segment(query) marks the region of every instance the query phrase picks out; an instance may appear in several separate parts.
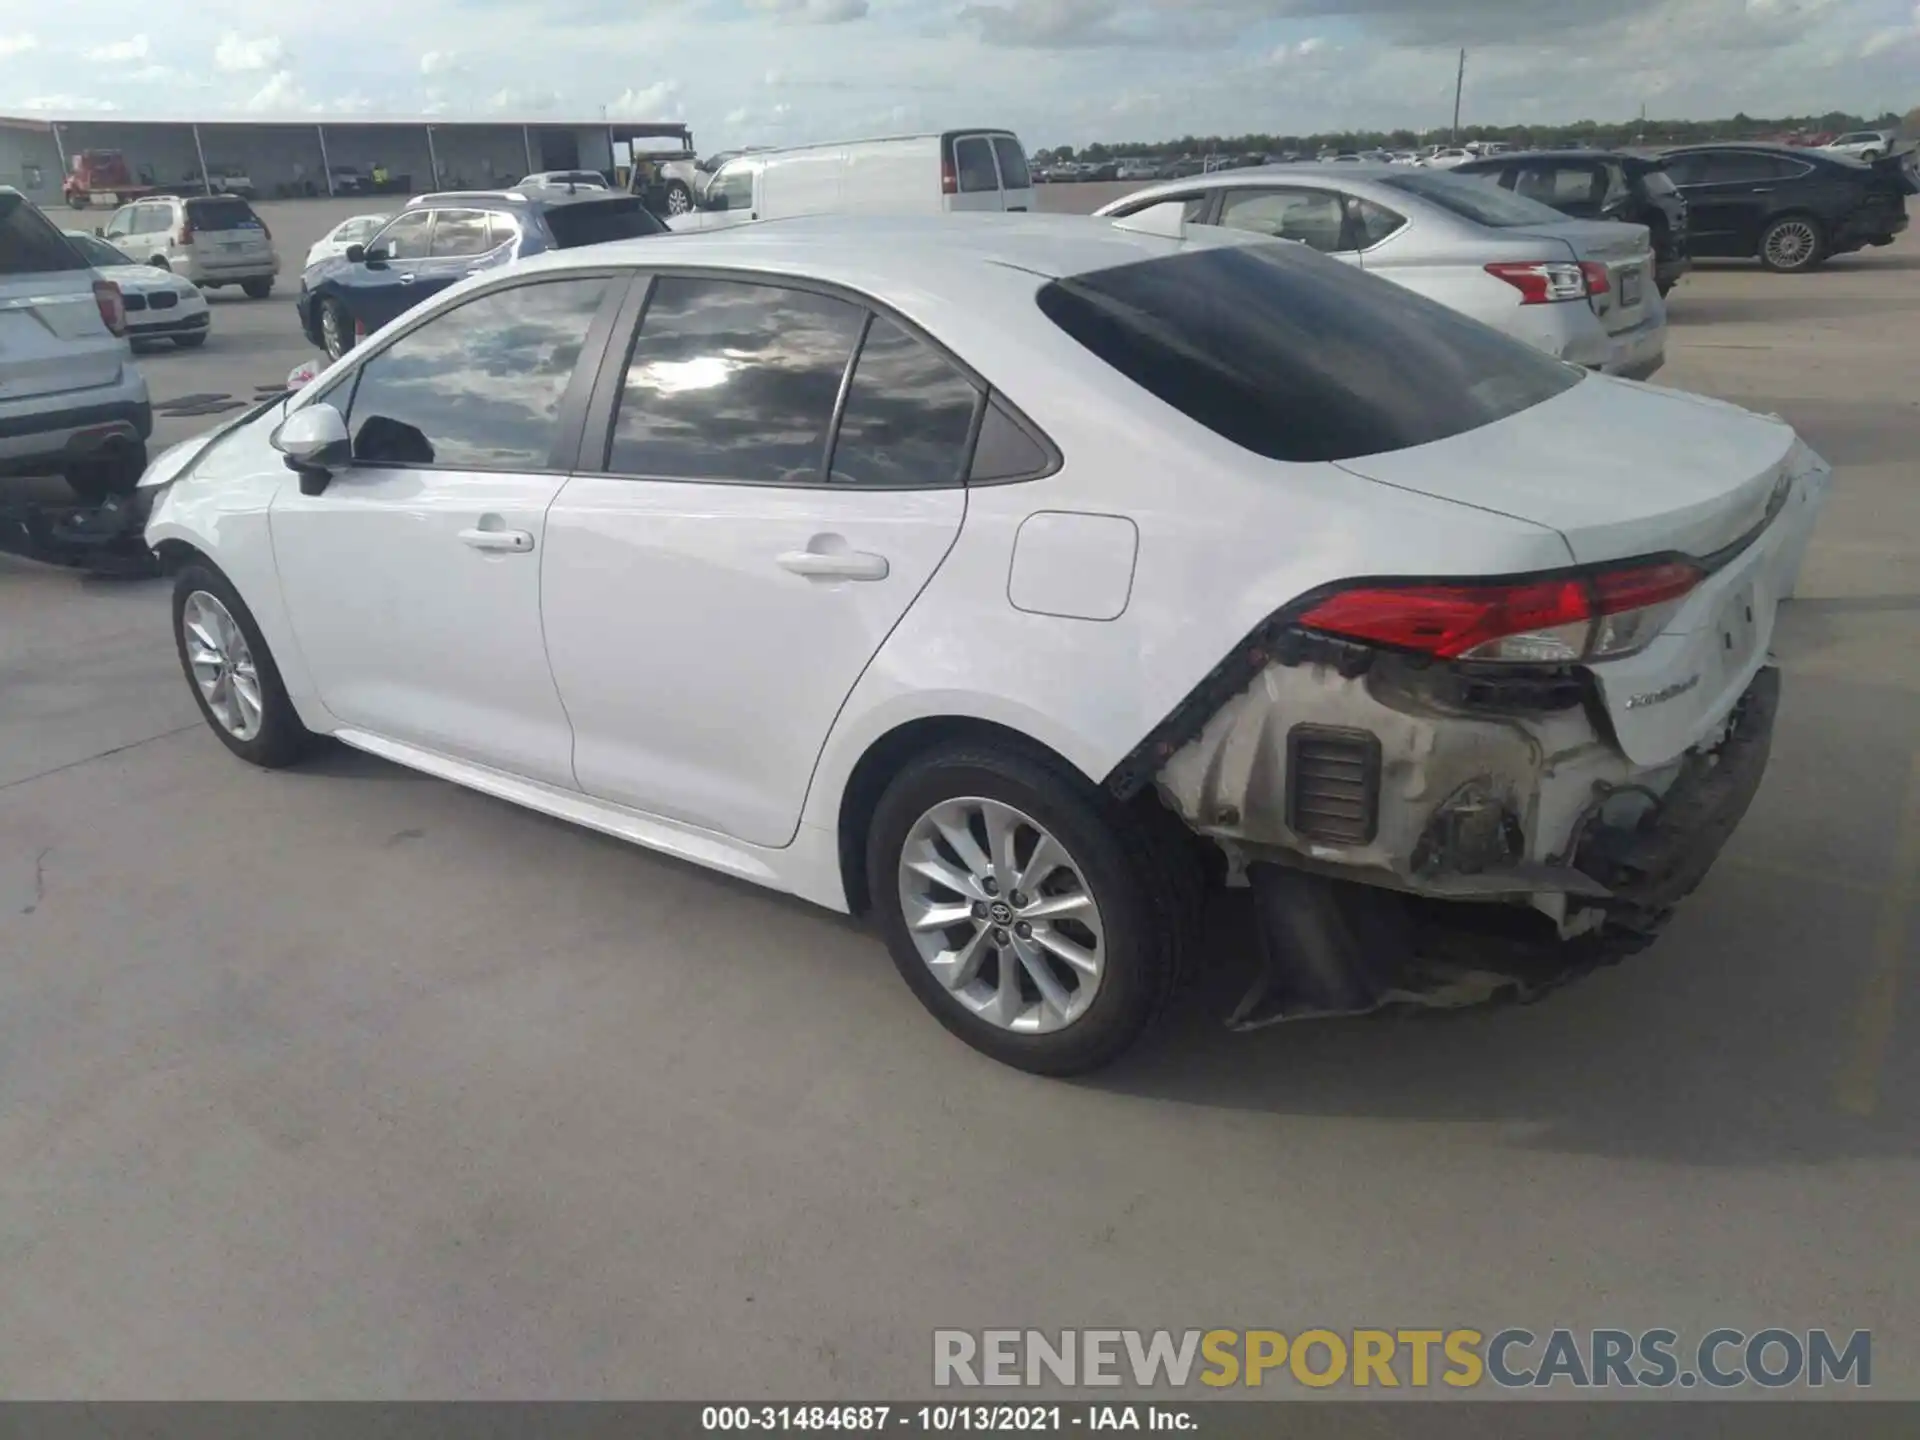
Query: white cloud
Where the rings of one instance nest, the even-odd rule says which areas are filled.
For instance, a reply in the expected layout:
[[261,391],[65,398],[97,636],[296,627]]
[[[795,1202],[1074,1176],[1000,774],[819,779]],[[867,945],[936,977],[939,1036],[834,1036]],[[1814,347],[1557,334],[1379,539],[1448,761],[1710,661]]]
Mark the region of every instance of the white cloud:
[[449,51],[429,50],[422,54],[419,61],[419,73],[424,76],[448,75],[456,73],[462,70],[457,53]]
[[1870,35],[1861,47],[1860,58],[1867,59],[1893,52],[1911,45],[1920,45],[1920,4],[1915,4],[1909,24],[1881,29]]
[[516,114],[541,113],[553,110],[559,103],[560,97],[551,91],[536,88],[528,89],[505,87],[494,93],[485,103],[484,108],[495,113],[512,113]]
[[820,24],[837,24],[863,19],[870,13],[869,0],[748,0],[752,8],[775,16],[783,20]]
[[306,103],[304,91],[290,71],[282,69],[273,73],[259,89],[245,101],[243,108],[256,112],[285,112],[303,107]]
[[605,107],[608,118],[635,120],[675,120],[684,116],[684,105],[680,98],[681,88],[678,81],[664,80],[639,89],[630,87]]
[[222,36],[215,48],[214,61],[216,68],[225,72],[244,73],[271,70],[280,61],[284,48],[280,38],[272,36],[248,39],[230,32]]
[[54,95],[32,97],[16,102],[20,109],[32,112],[109,112],[118,110],[119,106],[112,100],[91,97],[58,94]]
[[149,52],[149,40],[144,33],[127,39],[96,47],[87,51],[84,57],[90,62],[106,64],[121,64],[145,60]]
[[728,112],[723,122],[729,127],[738,127],[746,125],[751,118],[750,110],[742,107]]
[[39,42],[36,36],[30,33],[21,32],[0,35],[0,60],[29,52],[38,48]]

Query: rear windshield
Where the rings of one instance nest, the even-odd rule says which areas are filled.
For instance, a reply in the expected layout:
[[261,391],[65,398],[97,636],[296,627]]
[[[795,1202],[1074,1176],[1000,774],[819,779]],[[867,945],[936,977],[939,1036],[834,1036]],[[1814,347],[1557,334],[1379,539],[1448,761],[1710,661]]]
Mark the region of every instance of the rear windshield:
[[1026,158],[1019,141],[1011,136],[995,136],[993,142],[999,165],[1001,181],[1003,189],[1026,189],[1031,187],[1031,178]]
[[0,275],[34,274],[88,269],[88,264],[60,231],[23,197],[16,194],[0,194]]
[[1479,428],[1539,404],[1576,384],[1585,373],[1409,291],[1296,245],[1215,247],[1057,280],[1038,292],[1041,311],[1093,354],[1184,415],[1260,456],[1294,462],[1346,460],[1413,447]]
[[1411,169],[1407,173],[1382,177],[1379,183],[1418,196],[1454,214],[1483,225],[1503,228],[1562,223],[1566,217],[1550,207],[1503,190],[1483,179]]
[[235,197],[190,198],[186,203],[187,214],[196,229],[214,231],[262,228],[262,223],[246,200]]
[[558,247],[569,248],[665,233],[667,226],[646,209],[639,197],[620,195],[553,206],[545,210],[543,218]]

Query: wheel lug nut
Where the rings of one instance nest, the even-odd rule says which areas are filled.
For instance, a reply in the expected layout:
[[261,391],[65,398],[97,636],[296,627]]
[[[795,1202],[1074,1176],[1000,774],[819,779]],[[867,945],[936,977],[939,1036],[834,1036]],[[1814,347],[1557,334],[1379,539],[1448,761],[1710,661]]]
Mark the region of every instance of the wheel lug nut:
[[982,885],[984,892],[989,896],[996,896],[999,892],[999,886],[997,880],[991,877],[989,877],[983,880]]
[[977,901],[971,906],[973,918],[982,920],[987,919],[989,912],[989,908],[985,901]]
[[1003,928],[995,928],[993,932],[993,939],[997,945],[1004,946],[1009,943],[1009,936],[1007,931]]
[[1032,934],[1032,926],[1026,922],[1022,921],[1016,927],[1016,933],[1023,939],[1031,938]]
[[1028,898],[1022,891],[1014,890],[1009,898],[1011,904],[1016,908],[1024,908],[1028,902]]

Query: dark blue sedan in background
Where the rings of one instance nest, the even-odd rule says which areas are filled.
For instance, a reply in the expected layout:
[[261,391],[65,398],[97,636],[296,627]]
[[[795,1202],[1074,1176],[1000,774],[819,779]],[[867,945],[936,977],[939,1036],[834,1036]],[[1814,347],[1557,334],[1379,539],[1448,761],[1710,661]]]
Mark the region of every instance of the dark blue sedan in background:
[[471,274],[548,250],[665,233],[668,227],[633,196],[581,189],[533,195],[522,191],[448,192],[418,196],[364,244],[312,266],[304,275],[297,307],[304,332],[334,360],[345,354],[363,337],[432,295]]

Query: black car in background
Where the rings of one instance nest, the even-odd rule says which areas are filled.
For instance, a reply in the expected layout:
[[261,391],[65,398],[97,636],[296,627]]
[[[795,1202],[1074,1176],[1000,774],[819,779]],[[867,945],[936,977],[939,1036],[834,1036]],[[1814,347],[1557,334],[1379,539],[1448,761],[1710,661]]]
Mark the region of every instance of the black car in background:
[[1689,207],[1665,170],[1663,159],[1616,152],[1585,149],[1507,153],[1462,163],[1452,173],[1496,181],[1501,186],[1576,218],[1610,220],[1647,226],[1656,259],[1656,284],[1664,296],[1691,266]]
[[1870,165],[1809,149],[1763,144],[1713,144],[1669,150],[1662,155],[1666,172],[1689,206],[1690,247],[1694,256],[1758,258],[1767,269],[1782,272],[1807,271],[1834,255],[1889,244],[1908,224],[1906,197],[1920,191],[1913,150],[1882,156]]

